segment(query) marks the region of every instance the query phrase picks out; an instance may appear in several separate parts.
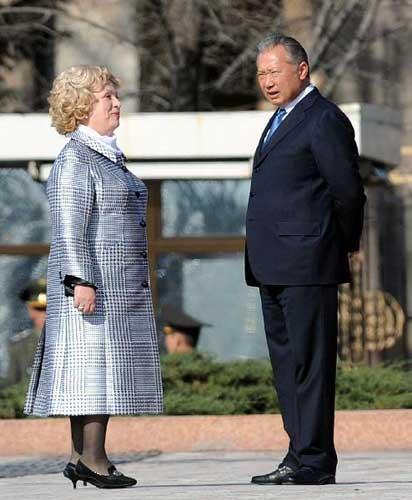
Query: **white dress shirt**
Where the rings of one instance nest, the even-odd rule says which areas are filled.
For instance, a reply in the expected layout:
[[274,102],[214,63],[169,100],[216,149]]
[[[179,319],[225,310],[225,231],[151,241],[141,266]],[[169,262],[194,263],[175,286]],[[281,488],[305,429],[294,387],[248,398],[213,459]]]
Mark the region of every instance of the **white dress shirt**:
[[[277,109],[281,108],[285,110],[286,112],[282,120],[283,121],[299,102],[311,92],[315,87],[313,84],[309,84],[297,97],[284,106],[281,106]],[[265,143],[270,133],[270,127],[266,134],[264,139],[264,143]]]
[[280,106],[284,109],[285,109],[286,113],[283,119],[287,118],[286,117],[302,99],[308,95],[315,87],[311,84],[309,84],[297,97],[284,106]]

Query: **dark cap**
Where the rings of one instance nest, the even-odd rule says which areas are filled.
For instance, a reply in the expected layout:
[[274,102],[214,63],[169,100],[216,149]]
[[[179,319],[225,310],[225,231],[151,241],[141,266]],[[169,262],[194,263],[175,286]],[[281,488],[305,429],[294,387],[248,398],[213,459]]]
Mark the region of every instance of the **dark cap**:
[[195,329],[199,329],[203,326],[212,326],[195,318],[194,318],[183,311],[168,304],[167,304],[162,307],[161,313],[162,321],[164,325],[168,325],[179,330]]
[[45,310],[47,306],[46,283],[46,279],[42,278],[29,283],[27,287],[23,289],[19,295],[20,299],[27,303],[30,306],[36,309]]

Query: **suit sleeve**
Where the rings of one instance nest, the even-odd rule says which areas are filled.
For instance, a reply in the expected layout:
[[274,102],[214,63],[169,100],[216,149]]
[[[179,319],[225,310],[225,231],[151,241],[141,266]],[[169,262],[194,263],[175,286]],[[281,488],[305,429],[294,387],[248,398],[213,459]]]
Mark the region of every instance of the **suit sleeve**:
[[74,276],[93,285],[95,282],[88,238],[88,231],[95,194],[94,181],[91,172],[90,163],[87,156],[73,149],[66,148],[57,159],[51,173],[47,186],[47,193],[49,202],[53,239],[57,251],[60,264],[60,279],[63,284],[68,276]]
[[366,199],[362,182],[359,172],[358,159],[358,152],[354,136],[353,128],[347,117],[338,109],[331,108],[325,111],[320,118],[313,134],[311,147],[318,168],[322,177],[328,185],[333,199],[337,222],[343,236],[346,251],[351,252],[359,250],[360,240],[363,226],[364,206]]

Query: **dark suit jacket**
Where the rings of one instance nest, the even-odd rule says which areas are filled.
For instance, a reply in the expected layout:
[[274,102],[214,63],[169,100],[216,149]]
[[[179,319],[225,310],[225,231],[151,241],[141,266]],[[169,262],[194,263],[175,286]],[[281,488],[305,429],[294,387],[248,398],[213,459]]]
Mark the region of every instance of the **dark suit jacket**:
[[363,222],[363,207],[366,199],[358,167],[358,154],[351,123],[340,109],[314,89],[298,103],[283,121],[270,140],[262,149],[263,140],[273,118],[269,122],[263,133],[255,154],[246,224],[246,280],[249,285],[314,285],[342,283],[349,280],[348,252],[358,251]]

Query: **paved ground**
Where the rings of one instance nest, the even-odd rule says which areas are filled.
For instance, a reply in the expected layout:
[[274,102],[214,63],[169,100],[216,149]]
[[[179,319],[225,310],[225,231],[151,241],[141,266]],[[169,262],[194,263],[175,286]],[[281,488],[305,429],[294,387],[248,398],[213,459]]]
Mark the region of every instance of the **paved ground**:
[[[248,484],[251,475],[270,471],[280,457],[273,454],[260,452],[212,452],[162,454],[143,457],[137,456],[135,462],[124,463],[119,469],[139,479],[139,486],[125,490],[99,490],[89,484],[86,488],[79,483],[77,490],[73,490],[70,482],[59,473],[30,475],[0,479],[0,499],[11,500],[29,500],[108,499],[211,500],[253,500],[274,498],[300,500],[324,499],[365,500],[403,500],[412,500],[412,450],[403,452],[357,453],[341,455],[336,485],[318,487],[312,486],[275,486],[265,487]],[[1,460],[2,466],[18,466],[20,460]],[[39,470],[33,461],[33,470]]]

